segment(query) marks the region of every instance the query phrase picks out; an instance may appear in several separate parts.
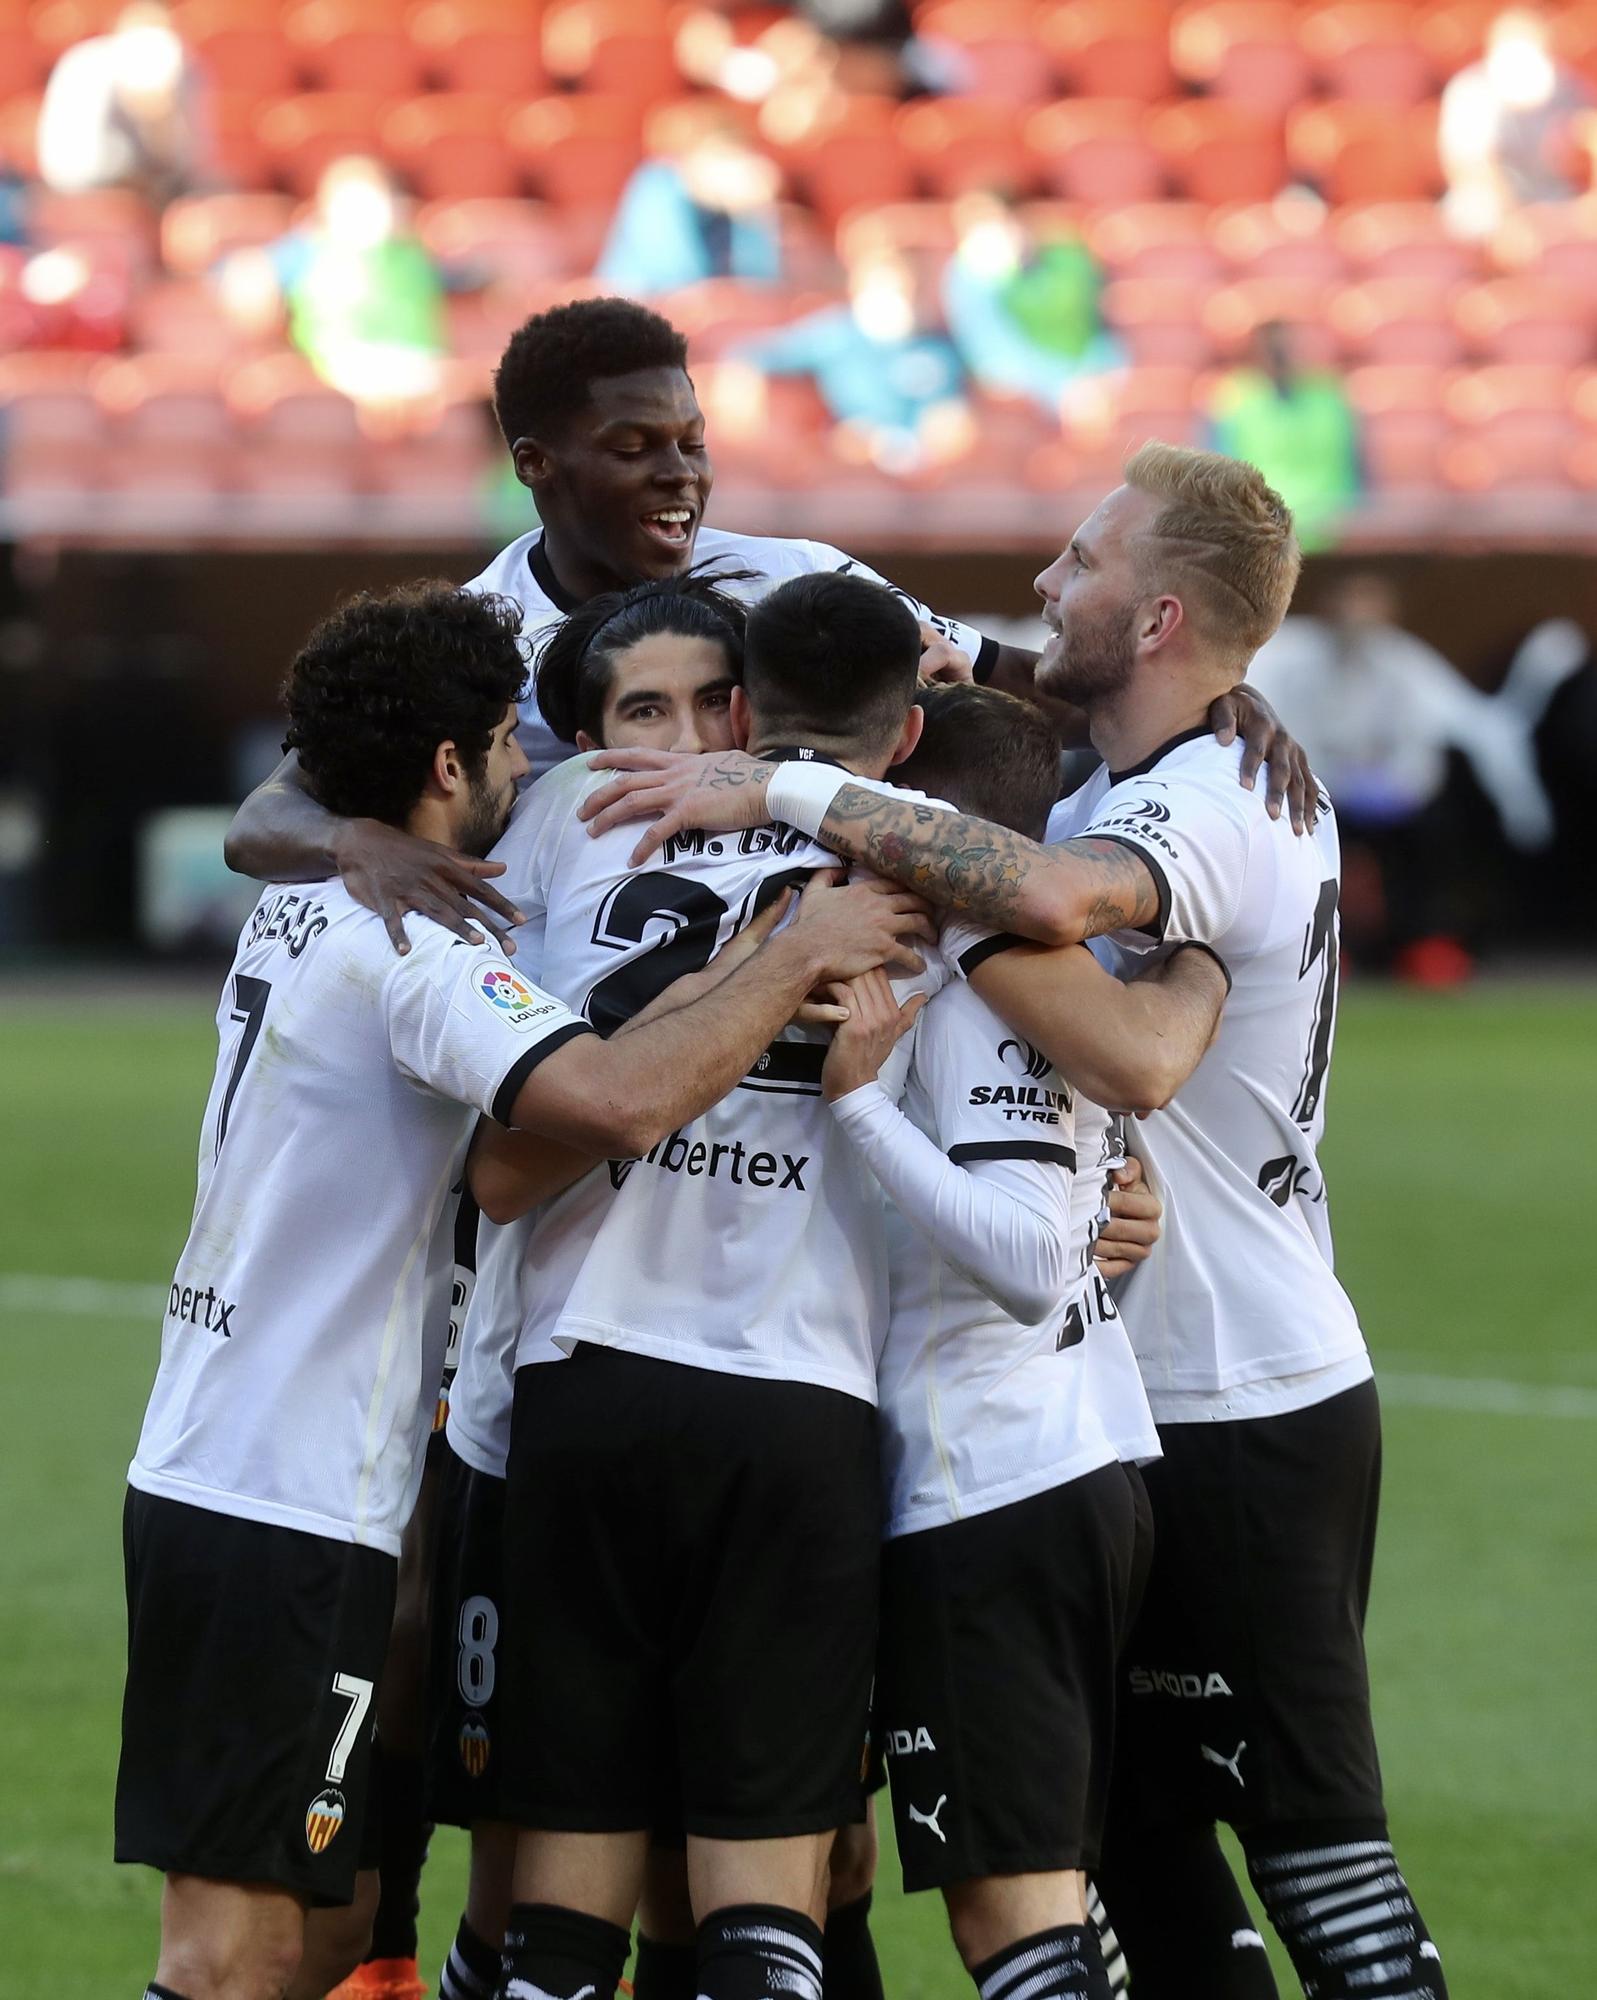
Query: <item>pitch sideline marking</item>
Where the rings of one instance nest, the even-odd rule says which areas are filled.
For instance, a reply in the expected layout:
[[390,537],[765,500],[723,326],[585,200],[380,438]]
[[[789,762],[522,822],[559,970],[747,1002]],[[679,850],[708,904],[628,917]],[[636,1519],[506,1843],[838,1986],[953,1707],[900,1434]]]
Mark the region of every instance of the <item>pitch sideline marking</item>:
[[[1377,1384],[1383,1400],[1391,1405],[1449,1410],[1463,1413],[1597,1421],[1597,1389],[1568,1385],[1531,1384],[1504,1379],[1457,1376],[1392,1369],[1377,1369]],[[164,1312],[168,1290],[152,1283],[0,1272],[0,1312],[40,1312],[66,1316],[123,1317],[158,1322]]]

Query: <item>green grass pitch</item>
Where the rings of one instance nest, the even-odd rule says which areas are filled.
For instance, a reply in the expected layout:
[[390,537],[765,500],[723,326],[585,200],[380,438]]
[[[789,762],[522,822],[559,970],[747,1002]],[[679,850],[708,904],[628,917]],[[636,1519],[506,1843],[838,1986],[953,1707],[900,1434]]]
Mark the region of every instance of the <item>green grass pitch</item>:
[[[1326,1153],[1341,1263],[1386,1376],[1387,1487],[1370,1636],[1380,1729],[1396,1840],[1459,1999],[1528,2000],[1583,1991],[1596,1955],[1590,1886],[1597,1869],[1597,1346],[1593,1309],[1597,1008],[1588,989],[1498,989],[1433,999],[1354,990],[1344,1010]],[[30,1302],[10,1273],[165,1284],[184,1233],[212,1045],[208,1005],[125,999],[113,979],[92,995],[5,1004],[0,1024],[0,1322],[11,1418],[2,1454],[5,1519],[0,1565],[0,1991],[72,2000],[133,1996],[154,1968],[157,1883],[109,1860],[123,1631],[118,1531],[123,1475],[156,1358],[155,1319]],[[880,1947],[893,2000],[967,1992],[933,1900],[904,1901],[889,1857],[877,1903]],[[460,1905],[461,1841],[440,1833],[424,1885],[423,1968],[433,1978]]]

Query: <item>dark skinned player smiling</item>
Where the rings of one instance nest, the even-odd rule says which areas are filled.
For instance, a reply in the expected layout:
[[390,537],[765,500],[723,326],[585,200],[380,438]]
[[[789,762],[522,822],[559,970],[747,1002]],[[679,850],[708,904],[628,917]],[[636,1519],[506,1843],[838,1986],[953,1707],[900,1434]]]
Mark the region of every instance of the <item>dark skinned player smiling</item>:
[[[520,481],[533,494],[542,528],[511,543],[471,585],[521,603],[524,637],[540,637],[566,614],[599,592],[674,573],[717,557],[756,576],[731,590],[752,597],[790,576],[825,568],[872,576],[870,569],[824,543],[741,535],[703,525],[713,480],[703,417],[686,365],[686,340],[660,316],[628,300],[590,298],[534,317],[512,337],[495,377],[495,410]],[[383,917],[398,950],[404,950],[402,916],[415,910],[474,940],[473,919],[497,931],[517,916],[491,882],[499,867],[367,821],[339,819],[314,803],[291,755],[242,805],[226,838],[226,860],[239,873],[288,882],[341,876],[352,894]],[[1265,703],[1240,684],[1212,706],[1209,719],[1222,742],[1244,736],[1243,783],[1267,763],[1271,801],[1288,800],[1296,818],[1309,795],[1307,762]],[[923,626],[923,674],[932,679],[976,678],[1030,697],[1037,655],[992,641],[908,598]],[[528,701],[519,737],[536,774],[569,752]],[[1052,703],[1068,740],[1086,741],[1081,717]]]

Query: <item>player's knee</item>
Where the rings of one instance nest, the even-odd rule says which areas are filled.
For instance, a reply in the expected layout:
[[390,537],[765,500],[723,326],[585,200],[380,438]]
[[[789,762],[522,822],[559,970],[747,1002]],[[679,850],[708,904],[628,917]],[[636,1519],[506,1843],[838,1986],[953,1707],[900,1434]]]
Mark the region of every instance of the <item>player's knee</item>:
[[845,1908],[859,1901],[873,1889],[877,1869],[879,1846],[874,1816],[859,1824],[841,1829],[835,1837],[830,1858],[827,1903],[829,1911]]
[[193,1936],[163,1944],[156,1977],[158,1984],[191,2000],[285,2000],[298,1973],[302,1957],[300,1936],[266,1932],[244,1937]]
[[943,1892],[955,1948],[967,1970],[991,1957],[1009,1942],[1009,1913],[1005,1905],[1000,1881],[974,1879],[950,1885]]
[[380,1892],[380,1876],[375,1869],[362,1871],[357,1878],[355,1897],[348,1907],[324,1909],[314,1912],[306,1922],[304,1947],[298,1971],[289,1990],[292,2000],[318,2000],[348,1977],[364,1959],[369,1949]]

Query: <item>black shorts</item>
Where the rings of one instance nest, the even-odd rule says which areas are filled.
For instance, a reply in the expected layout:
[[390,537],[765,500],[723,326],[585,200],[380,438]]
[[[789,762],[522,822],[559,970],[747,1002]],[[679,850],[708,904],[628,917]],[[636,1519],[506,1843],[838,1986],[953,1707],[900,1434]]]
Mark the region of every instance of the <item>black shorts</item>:
[[1137,1482],[1117,1463],[992,1512],[892,1539],[884,1548],[878,1712],[891,1772],[893,1810],[905,1889],[914,1891],[987,1876],[1087,1868],[1097,1863],[1108,1790],[1115,1718],[1117,1661],[1148,1555],[1146,1516]]
[[352,1899],[368,1806],[376,1693],[389,1645],[398,1564],[380,1551],[278,1526],[256,1523],[129,1489],[124,1517],[129,1653],[115,1809],[115,1859],[221,1881],[278,1884],[314,1904],[346,1904]]
[[1239,1421],[1169,1425],[1160,1429],[1165,1457],[1144,1470],[1155,1523],[1154,1557],[1146,1594],[1126,1651],[1111,1816],[1114,1845],[1169,1824],[1223,1821],[1237,1827],[1380,1819],[1383,1808],[1363,1639],[1377,1519],[1381,1452],[1379,1403],[1373,1381],[1300,1411]]
[[615,1831],[680,1823],[688,1834],[730,1840],[819,1833],[862,1818],[861,1764],[874,1662],[879,1571],[879,1504],[875,1411],[859,1399],[807,1384],[726,1374],[584,1344],[568,1360],[518,1371],[506,1505],[505,1598],[501,1653],[515,1700],[502,1725],[506,1751],[501,1800],[507,1818],[548,1830]]
[[432,1583],[425,1777],[428,1816],[435,1821],[461,1827],[499,1818],[499,1782],[503,1761],[499,1739],[502,1542],[506,1481],[472,1469],[445,1443],[434,1528],[436,1555]]

